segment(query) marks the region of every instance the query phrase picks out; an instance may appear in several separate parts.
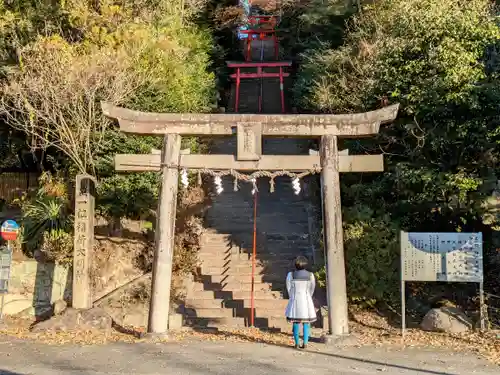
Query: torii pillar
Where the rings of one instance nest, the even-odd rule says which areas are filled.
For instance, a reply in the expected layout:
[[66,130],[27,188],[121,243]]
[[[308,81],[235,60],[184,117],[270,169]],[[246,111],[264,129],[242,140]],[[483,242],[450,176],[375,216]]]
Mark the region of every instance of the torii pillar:
[[[264,115],[242,114],[201,114],[145,113],[117,107],[103,102],[102,107],[105,115],[118,120],[122,132],[165,136],[162,154],[115,155],[115,170],[120,171],[162,171],[163,175],[158,220],[148,332],[157,335],[165,334],[168,329],[168,319],[175,218],[175,206],[179,168],[191,169],[234,170],[249,172],[259,170],[300,172],[321,169],[323,185],[324,227],[326,241],[329,333],[332,338],[348,335],[348,314],[339,175],[340,172],[370,172],[383,171],[383,155],[341,155],[338,151],[338,138],[357,138],[377,134],[381,124],[393,121],[396,117],[399,105],[394,105],[370,112],[346,115]],[[191,155],[180,152],[181,135],[195,136],[200,135],[218,136],[234,134],[236,129],[238,155]],[[320,155],[262,155],[261,142],[263,136],[321,138]]]
[[349,334],[348,321],[348,306],[346,284],[346,277],[343,240],[343,226],[341,206],[339,164],[338,141],[337,136],[326,135],[321,137],[320,152],[320,158],[322,170],[323,202],[324,211],[323,222],[325,246],[327,254],[327,265],[326,263],[329,334],[335,336],[343,336]]

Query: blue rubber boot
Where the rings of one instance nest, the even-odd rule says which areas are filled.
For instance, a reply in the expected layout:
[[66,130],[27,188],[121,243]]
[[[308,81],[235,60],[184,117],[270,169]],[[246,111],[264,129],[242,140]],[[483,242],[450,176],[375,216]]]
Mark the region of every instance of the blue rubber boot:
[[303,323],[303,348],[306,348],[308,344],[310,332],[310,323]]
[[299,348],[300,343],[300,339],[299,335],[300,331],[300,323],[295,323],[294,321],[293,326],[293,335],[295,344],[295,348]]

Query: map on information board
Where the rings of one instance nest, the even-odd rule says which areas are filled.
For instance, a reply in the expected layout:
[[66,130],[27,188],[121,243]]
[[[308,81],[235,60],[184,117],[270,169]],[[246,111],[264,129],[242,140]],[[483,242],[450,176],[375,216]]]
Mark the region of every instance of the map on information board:
[[434,281],[457,282],[475,282],[479,283],[483,281],[483,262],[482,233],[413,233],[401,232],[401,272],[403,281]]
[[8,291],[8,284],[9,280],[12,257],[10,250],[6,247],[1,247],[0,250],[0,294],[6,294]]

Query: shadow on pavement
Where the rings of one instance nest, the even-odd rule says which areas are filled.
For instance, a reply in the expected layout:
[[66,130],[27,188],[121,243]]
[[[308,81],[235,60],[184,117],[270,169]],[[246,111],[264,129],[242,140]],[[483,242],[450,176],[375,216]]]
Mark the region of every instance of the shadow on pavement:
[[423,369],[388,363],[354,357],[347,356],[338,354],[321,352],[313,351],[305,351],[312,354],[324,355],[340,359],[350,360],[373,365],[388,367],[396,368],[398,369],[412,371],[416,371],[423,374],[438,375],[456,375],[456,374],[445,372],[430,370]]
[[15,372],[7,371],[9,370],[4,370],[0,369],[0,375],[23,375],[23,374]]
[[[300,350],[310,354],[329,356],[335,358],[346,360],[355,361],[362,363],[399,369],[409,371],[414,371],[422,374],[435,375],[457,375],[455,374],[446,372],[430,370],[383,362],[342,355],[333,353],[305,350]],[[262,338],[235,332],[229,332],[210,330],[196,330],[200,333],[205,333],[222,337],[242,339],[240,340],[253,343],[258,343],[280,347],[295,351],[298,350],[289,345],[275,342]],[[317,338],[311,338],[309,342],[314,342],[318,343],[321,341]],[[292,336],[287,334],[286,336]]]

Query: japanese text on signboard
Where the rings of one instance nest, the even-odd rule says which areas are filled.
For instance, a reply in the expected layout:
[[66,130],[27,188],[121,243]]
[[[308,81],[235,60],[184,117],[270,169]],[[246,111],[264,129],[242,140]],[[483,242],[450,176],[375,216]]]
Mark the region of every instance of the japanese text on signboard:
[[483,282],[483,264],[482,233],[411,233],[401,232],[401,253],[402,279],[406,281],[435,281],[458,282]]
[[2,247],[4,248],[0,248],[0,294],[6,294],[8,291],[8,284],[10,275],[10,271],[12,258],[10,250],[6,247]]

